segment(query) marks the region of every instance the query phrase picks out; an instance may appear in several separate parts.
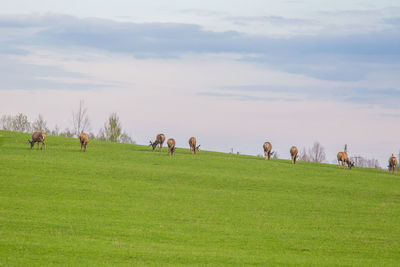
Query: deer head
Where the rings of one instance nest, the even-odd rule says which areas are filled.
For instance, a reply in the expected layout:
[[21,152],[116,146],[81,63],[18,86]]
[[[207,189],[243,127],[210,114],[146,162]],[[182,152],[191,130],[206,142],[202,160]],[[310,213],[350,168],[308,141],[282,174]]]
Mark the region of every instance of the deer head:
[[352,162],[349,160],[347,162],[349,170],[350,169],[355,166],[355,162],[354,161]]
[[156,147],[158,143],[157,140],[154,142],[150,141],[149,147],[150,146],[152,146],[153,151]]
[[31,148],[31,150],[34,145],[33,139],[32,141],[28,139],[28,143],[30,144]]

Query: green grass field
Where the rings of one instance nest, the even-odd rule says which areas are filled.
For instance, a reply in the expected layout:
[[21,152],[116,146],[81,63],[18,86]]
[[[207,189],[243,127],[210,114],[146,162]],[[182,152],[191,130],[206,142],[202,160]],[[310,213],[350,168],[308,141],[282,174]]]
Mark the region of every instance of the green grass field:
[[299,162],[294,166],[287,160],[273,160],[266,162],[263,158],[202,151],[194,157],[188,149],[177,149],[176,157],[168,157],[166,148],[161,154],[146,146],[90,141],[86,153],[81,153],[78,139],[47,136],[47,151],[31,150],[27,140],[31,135],[0,131],[4,141],[0,148],[0,266],[40,266],[63,265],[73,266],[132,265],[227,265],[300,266],[400,266],[400,174],[393,175],[384,170],[362,169],[343,170],[334,165]]

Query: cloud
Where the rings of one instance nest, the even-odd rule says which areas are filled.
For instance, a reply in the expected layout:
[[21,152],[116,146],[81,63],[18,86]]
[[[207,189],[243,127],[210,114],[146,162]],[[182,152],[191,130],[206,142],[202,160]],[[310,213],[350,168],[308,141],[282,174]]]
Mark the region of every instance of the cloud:
[[179,10],[180,13],[184,13],[197,16],[208,17],[220,17],[227,16],[228,14],[227,12],[223,12],[215,11],[204,9],[195,9],[191,8],[193,9],[183,9]]
[[[347,102],[355,104],[367,105],[372,106],[376,105],[385,108],[390,108],[399,109],[400,95],[400,88],[376,88],[354,87],[312,87],[296,86],[292,87],[276,86],[254,85],[248,85],[246,86],[227,86],[219,88],[219,92],[209,93],[202,93],[198,95],[205,95],[203,96],[233,98],[239,101],[246,101],[249,99],[258,99],[258,101],[278,100],[291,101],[301,101],[306,100]],[[277,95],[280,97],[273,97]]]
[[106,87],[106,84],[102,83],[103,84],[91,81],[89,77],[80,73],[66,71],[60,67],[56,66],[44,66],[26,63],[12,57],[0,54],[0,71],[2,74],[2,82],[0,86],[0,90],[7,90],[11,89],[16,90],[36,90],[40,89],[61,90],[89,90]]
[[238,93],[213,92],[201,92],[196,94],[199,96],[202,96],[215,98],[218,99],[218,98],[231,100],[235,101],[254,102],[258,102],[279,101],[290,101],[291,99],[290,98],[279,96],[281,97],[275,96],[276,97],[268,96],[257,96],[244,93]]
[[[131,23],[100,19],[82,19],[70,16],[59,15],[0,16],[0,32],[5,32],[0,40],[0,47],[7,47],[2,53],[17,52],[25,46],[35,46],[43,48],[56,49],[87,48],[116,53],[132,55],[138,58],[178,58],[186,54],[214,54],[231,53],[239,55],[240,60],[262,64],[284,71],[300,74],[324,80],[338,80],[347,81],[364,79],[377,68],[390,70],[399,69],[400,47],[400,28],[354,35],[334,35],[326,33],[313,36],[295,36],[288,38],[273,38],[268,36],[252,35],[235,31],[216,32],[203,29],[200,25],[176,23]],[[245,19],[262,19],[279,24],[290,23],[297,24],[298,20],[272,16],[249,18]],[[10,27],[17,30],[6,32]]]
[[232,21],[237,24],[255,23],[267,23],[276,26],[295,26],[306,25],[310,26],[316,23],[317,23],[317,21],[309,19],[291,18],[287,18],[280,16],[230,16],[223,19],[227,20]]
[[400,17],[392,17],[390,18],[384,18],[383,21],[384,23],[399,27],[400,27]]

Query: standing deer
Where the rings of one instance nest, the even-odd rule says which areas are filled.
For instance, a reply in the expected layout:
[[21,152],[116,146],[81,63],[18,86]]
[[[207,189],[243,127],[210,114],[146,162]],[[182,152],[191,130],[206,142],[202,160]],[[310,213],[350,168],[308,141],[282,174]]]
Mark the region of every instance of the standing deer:
[[196,139],[195,137],[191,137],[189,140],[189,145],[192,151],[192,154],[196,154],[199,149],[200,145],[196,146]]
[[165,135],[163,134],[157,134],[156,139],[154,142],[150,141],[150,146],[152,146],[153,150],[157,147],[158,144],[159,146],[159,151],[163,150],[162,149],[163,144],[165,140]]
[[267,160],[268,159],[269,161],[274,152],[272,152],[272,146],[270,142],[265,142],[263,146],[264,151],[265,155],[265,160]]
[[38,150],[39,148],[39,143],[41,143],[41,150],[43,149],[43,145],[45,150],[46,148],[45,140],[46,138],[46,134],[42,132],[34,132],[32,136],[32,140],[31,142],[28,138],[28,142],[30,143],[32,149],[35,143],[38,143]]
[[350,161],[349,157],[348,156],[347,152],[338,152],[337,157],[339,167],[341,164],[343,169],[344,168],[344,164],[347,163],[349,169],[351,169],[354,165],[355,167],[355,163]]
[[389,159],[389,172],[393,172],[393,174],[398,164],[398,161],[396,157],[392,154],[392,155]]
[[296,164],[296,161],[298,157],[298,150],[296,146],[292,146],[290,150],[291,157],[292,163],[292,164]]
[[84,152],[86,152],[86,149],[88,142],[89,137],[88,136],[86,133],[81,133],[79,136],[79,138],[81,146],[81,151],[82,153],[82,148],[84,148]]
[[167,143],[168,147],[168,155],[170,156],[175,154],[175,148],[176,150],[175,143],[176,143],[174,139],[173,138],[169,138],[171,139],[168,139]]

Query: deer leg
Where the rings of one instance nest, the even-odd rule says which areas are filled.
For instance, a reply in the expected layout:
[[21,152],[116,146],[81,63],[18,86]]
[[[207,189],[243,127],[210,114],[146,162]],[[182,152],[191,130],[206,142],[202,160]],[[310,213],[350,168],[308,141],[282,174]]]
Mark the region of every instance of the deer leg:
[[86,152],[86,150],[87,144],[85,142],[84,147],[84,152]]

